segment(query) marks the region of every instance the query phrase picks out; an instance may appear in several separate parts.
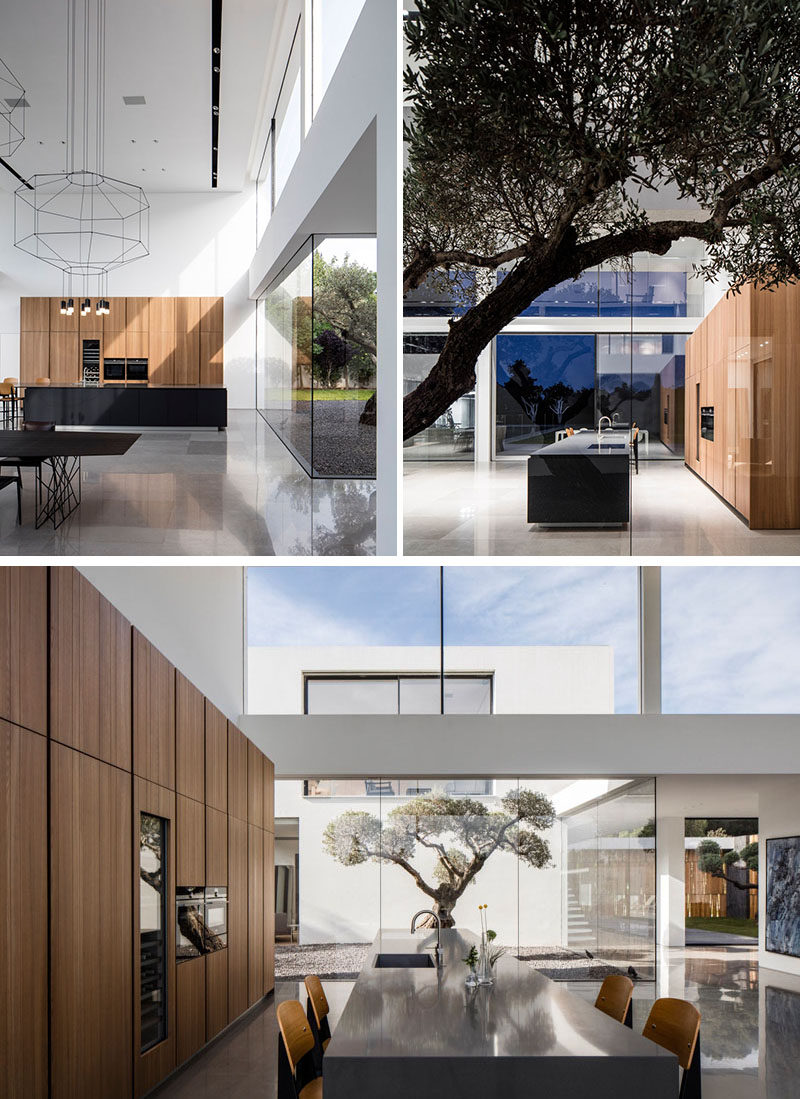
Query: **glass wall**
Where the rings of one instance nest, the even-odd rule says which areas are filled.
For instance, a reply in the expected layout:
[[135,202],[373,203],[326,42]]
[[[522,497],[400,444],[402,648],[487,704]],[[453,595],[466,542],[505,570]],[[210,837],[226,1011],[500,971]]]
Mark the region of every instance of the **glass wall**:
[[472,714],[492,712],[492,677],[477,675],[469,676],[445,676],[443,681],[444,699],[442,699],[442,680],[440,676],[383,676],[339,677],[310,676],[306,677],[306,714],[434,714],[447,713]]
[[[479,935],[479,904],[487,903],[488,927],[496,932],[495,946],[559,980],[597,979],[633,964],[642,979],[652,979],[655,934],[654,783],[607,779],[599,783],[609,793],[597,800],[598,780],[522,778],[322,778],[276,783],[276,804],[281,814],[298,820],[298,927],[300,945],[320,944],[331,977],[346,977],[366,962],[370,944],[380,928],[407,928],[413,912],[432,907],[447,925]],[[279,975],[300,978],[300,971],[284,973],[280,946],[276,958]],[[286,965],[303,965],[303,960],[288,950]],[[422,923],[420,939],[436,933]]]
[[257,407],[307,472],[315,477],[375,478],[376,434],[374,412],[377,366],[377,298],[376,245],[374,238],[310,238],[258,303]]
[[313,48],[314,52],[313,87],[314,113],[316,113],[364,6],[364,0],[313,0]]
[[661,567],[662,709],[664,713],[800,713],[800,570],[786,566],[755,567],[727,566],[718,568],[698,567]]
[[260,243],[271,215],[274,204],[273,181],[273,134],[271,130],[264,149],[257,177],[256,190],[256,247]]
[[563,818],[566,926],[567,944],[572,951],[592,953],[599,963],[611,964],[624,971],[632,965],[641,979],[655,979],[656,894],[655,781],[648,780],[627,787]]
[[301,46],[300,26],[298,25],[275,111],[272,128],[273,144],[274,204],[278,201],[299,153],[303,137]]
[[[472,460],[474,456],[475,432],[475,390],[474,389],[455,402],[433,425],[404,442],[404,460],[409,461],[442,460]],[[403,396],[408,395],[423,381],[436,361],[446,341],[446,336],[438,334],[415,334],[405,333],[403,340]]]
[[638,460],[684,458],[685,334],[577,334],[502,334],[496,338],[496,453],[500,455],[529,454],[579,431],[601,431],[605,440],[629,447],[636,436]]

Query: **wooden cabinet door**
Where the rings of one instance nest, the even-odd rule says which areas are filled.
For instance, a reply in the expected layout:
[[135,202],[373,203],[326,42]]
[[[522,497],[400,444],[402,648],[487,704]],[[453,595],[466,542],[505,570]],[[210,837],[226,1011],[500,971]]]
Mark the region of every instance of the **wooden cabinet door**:
[[132,1024],[133,987],[138,990],[138,982],[132,986],[132,894],[131,775],[60,744],[51,743],[51,816],[50,827],[52,919],[51,924],[51,1099],[127,1097],[131,1096]]
[[38,377],[49,377],[49,333],[44,331],[40,332],[27,332],[23,331],[20,335],[20,380],[22,384],[33,384]]
[[170,333],[173,337],[176,330],[176,314],[175,307],[176,299],[172,297],[150,297],[149,302],[149,332]]
[[223,384],[223,337],[221,332],[205,333],[201,331],[199,339],[199,385],[204,386],[219,386]]
[[98,315],[96,311],[96,302],[93,298],[91,311],[84,316],[80,316],[80,312],[78,309],[74,315],[78,317],[78,329],[81,340],[85,338],[96,339],[102,336],[105,318],[103,314]]
[[103,359],[107,358],[124,359],[127,357],[127,341],[125,328],[119,329],[106,327],[104,331],[102,353]]
[[0,717],[43,734],[47,735],[47,569],[38,567],[3,567],[0,571]]
[[206,806],[206,852],[205,885],[210,886],[226,886],[228,879],[228,821],[227,814]]
[[79,338],[77,330],[73,332],[51,332],[49,338],[49,356],[50,376],[52,384],[69,384],[77,382],[81,379],[81,371]]
[[262,828],[249,823],[248,831],[248,999],[251,1006],[264,996],[264,833]]
[[126,334],[126,358],[149,358],[149,333],[145,331],[131,331],[129,328]]
[[205,725],[204,696],[185,676],[176,671],[176,791],[200,802],[205,802],[205,767],[204,763],[205,741]]
[[3,948],[0,952],[0,1057],[5,1095],[12,1099],[45,1099],[48,1093],[48,990],[47,813],[47,741],[44,737],[0,720],[0,850],[0,892],[3,898]]
[[206,956],[206,1041],[210,1041],[228,1025],[228,949],[222,949]]
[[133,769],[135,774],[168,789],[175,789],[175,668],[138,630],[133,629]]
[[228,1021],[232,1022],[247,1010],[250,1002],[248,992],[249,977],[248,966],[248,826],[246,821],[231,816],[228,820],[228,947],[226,952],[228,956]]
[[199,298],[200,328],[200,333],[217,333],[221,335],[223,331],[224,305],[224,297],[203,297]]
[[227,744],[227,721],[224,715],[206,698],[205,703],[205,760],[206,782],[206,804],[216,809],[227,813],[228,805]]
[[50,574],[51,653],[50,662],[51,738],[126,770],[131,770],[132,751],[131,704],[132,661],[131,624],[75,568],[54,567]]
[[264,794],[264,826],[266,830],[274,833],[274,764],[265,755],[263,758]]
[[241,820],[248,820],[248,781],[247,777],[248,755],[248,741],[245,735],[232,723],[228,721],[228,811],[230,815]]
[[191,1057],[206,1043],[206,958],[202,956],[197,958],[188,959],[176,965],[176,1064],[180,1065]]
[[150,330],[150,297],[127,297],[126,302],[126,326],[128,333],[140,333],[147,334]]
[[263,829],[264,821],[264,771],[263,764],[264,756],[254,744],[248,740],[248,822]]
[[200,352],[199,341],[200,299],[196,298],[175,298],[176,334],[174,361],[174,380],[176,384],[197,385],[199,381],[199,363]]
[[149,338],[149,352],[148,375],[150,382],[161,385],[172,385],[174,381],[174,363],[175,335],[174,331],[166,333],[158,331],[151,331]]
[[182,795],[177,795],[176,846],[176,886],[202,887],[206,882],[205,869],[205,812],[203,804]]
[[274,988],[275,960],[275,911],[274,836],[265,830],[264,835],[264,994],[270,993]]
[[20,297],[20,332],[49,332],[50,326],[50,299],[39,297]]

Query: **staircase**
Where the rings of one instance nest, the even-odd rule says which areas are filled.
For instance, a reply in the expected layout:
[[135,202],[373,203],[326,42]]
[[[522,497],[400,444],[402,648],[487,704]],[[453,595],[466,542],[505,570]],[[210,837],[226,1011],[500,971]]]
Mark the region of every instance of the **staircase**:
[[572,889],[568,888],[567,900],[568,904],[568,944],[570,948],[583,949],[595,943],[595,934],[593,929],[586,919]]

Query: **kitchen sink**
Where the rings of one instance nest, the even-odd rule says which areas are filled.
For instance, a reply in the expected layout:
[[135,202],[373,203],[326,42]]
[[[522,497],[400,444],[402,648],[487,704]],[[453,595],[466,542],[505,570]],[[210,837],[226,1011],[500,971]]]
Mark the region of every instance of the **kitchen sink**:
[[402,954],[398,953],[378,953],[375,959],[374,968],[403,968],[434,968],[434,962],[432,956],[427,953]]
[[627,443],[604,443],[600,444],[594,443],[587,448],[590,450],[610,450],[612,449],[621,450],[627,449],[628,445]]

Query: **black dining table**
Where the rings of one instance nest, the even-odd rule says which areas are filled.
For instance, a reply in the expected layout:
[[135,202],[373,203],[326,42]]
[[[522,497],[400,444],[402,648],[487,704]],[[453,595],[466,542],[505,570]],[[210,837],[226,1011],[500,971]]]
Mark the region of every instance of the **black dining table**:
[[[0,466],[4,458],[29,460],[36,465],[36,528],[52,521],[54,529],[60,526],[80,504],[80,470],[82,457],[125,454],[141,436],[137,433],[90,431],[42,431],[0,430]],[[47,473],[43,475],[43,466],[47,466]]]

